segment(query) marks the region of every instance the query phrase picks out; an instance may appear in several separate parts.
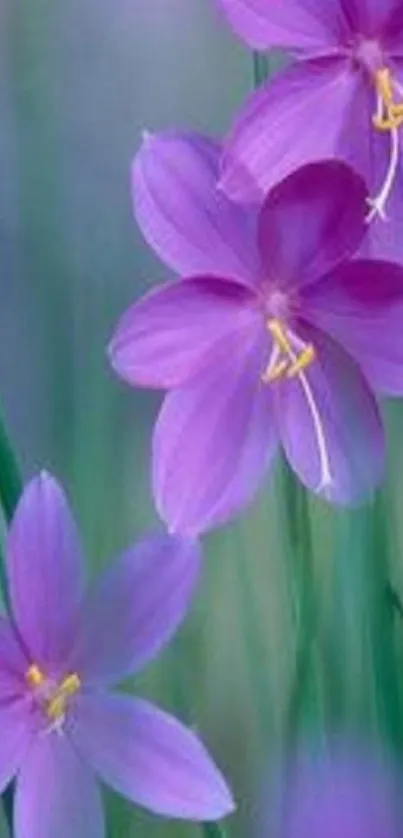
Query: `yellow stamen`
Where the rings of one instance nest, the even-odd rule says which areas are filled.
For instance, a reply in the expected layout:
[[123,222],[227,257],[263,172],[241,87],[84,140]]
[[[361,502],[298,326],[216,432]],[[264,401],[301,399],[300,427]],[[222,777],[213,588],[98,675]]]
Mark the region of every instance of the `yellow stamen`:
[[32,664],[28,669],[25,675],[26,679],[31,687],[36,688],[34,687],[39,687],[43,685],[46,679],[44,675],[40,669],[36,664]]
[[292,352],[292,348],[287,336],[283,325],[278,319],[272,319],[268,321],[267,326],[272,335],[274,340],[278,346],[281,351],[289,356]]
[[385,113],[379,112],[373,115],[372,119],[374,127],[381,131],[390,131],[400,127],[403,123],[403,104],[394,101],[392,78],[389,68],[383,67],[375,75],[375,81],[379,99],[384,109]]
[[48,702],[46,710],[47,713],[50,718],[55,720],[61,718],[65,712],[68,699],[80,689],[81,681],[77,673],[71,673],[61,683],[52,699]]
[[389,68],[383,67],[377,71],[375,75],[376,86],[380,96],[387,107],[393,106],[393,93],[391,79],[391,74]]
[[262,374],[261,378],[264,383],[271,383],[285,376],[288,366],[289,362],[287,360],[283,359],[273,367],[268,366],[264,373]]
[[376,115],[372,117],[373,124],[376,129],[385,132],[389,132],[400,127],[403,123],[403,114],[399,114],[395,115],[391,110],[389,118],[381,118]]
[[302,388],[312,420],[313,430],[317,445],[319,461],[319,478],[316,491],[329,498],[333,482],[332,469],[327,444],[326,434],[319,407],[315,399],[315,395],[305,369],[316,359],[316,350],[312,344],[306,343],[289,328],[277,319],[271,319],[266,322],[266,327],[273,337],[274,345],[269,363],[261,378],[264,383],[269,383],[285,377],[289,378],[298,377],[298,384]]
[[[316,359],[316,352],[312,344],[304,344],[300,340],[296,351],[289,337],[285,326],[278,319],[272,319],[267,322],[267,328],[273,338],[276,348],[268,365],[261,378],[265,384],[277,381],[285,377],[292,378],[308,367]],[[295,353],[303,346],[299,354]],[[287,356],[281,359],[280,355]]]
[[286,374],[289,379],[293,377],[305,369],[314,361],[316,357],[316,353],[315,349],[312,344],[308,344],[305,348],[296,359],[288,368]]

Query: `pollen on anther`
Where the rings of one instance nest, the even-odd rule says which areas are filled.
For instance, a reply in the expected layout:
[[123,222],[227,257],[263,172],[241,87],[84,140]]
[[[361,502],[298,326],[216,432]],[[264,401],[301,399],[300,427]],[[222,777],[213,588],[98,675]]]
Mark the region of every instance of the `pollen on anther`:
[[69,698],[75,694],[81,688],[81,680],[77,673],[71,673],[64,679],[53,696],[47,704],[46,711],[48,716],[53,720],[58,720],[64,716]]
[[40,669],[36,664],[32,664],[28,669],[25,676],[27,681],[31,687],[35,688],[36,687],[40,687],[44,683],[46,679],[44,675]]

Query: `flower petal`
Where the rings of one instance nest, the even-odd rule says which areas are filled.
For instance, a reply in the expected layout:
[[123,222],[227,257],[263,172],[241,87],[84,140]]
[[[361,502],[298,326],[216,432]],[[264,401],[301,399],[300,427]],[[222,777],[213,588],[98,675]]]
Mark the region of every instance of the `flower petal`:
[[324,54],[339,46],[351,32],[348,18],[343,10],[340,0],[326,0],[326,4],[319,0],[266,0],[218,0],[231,25],[237,33],[242,38],[254,49],[267,49],[279,47],[310,55]]
[[7,544],[7,563],[13,611],[22,638],[35,663],[52,668],[60,662],[70,639],[76,609],[81,590],[81,573],[83,565],[77,532],[63,491],[51,476],[43,472],[31,481],[25,489],[18,505],[9,533]]
[[360,370],[341,347],[312,327],[298,334],[314,345],[317,355],[316,359],[301,376],[279,382],[275,391],[275,408],[282,442],[291,465],[308,488],[332,502],[347,505],[361,502],[377,485],[381,479],[384,459],[384,445],[381,421],[375,400]]
[[256,214],[254,210],[234,206],[217,187],[218,170],[221,146],[202,135],[167,132],[152,136],[147,134],[142,147],[133,162],[132,181],[134,211],[145,238],[166,264],[179,274],[186,275],[211,273],[253,282],[258,270],[258,260],[255,238]]
[[364,180],[349,167],[343,163],[334,160],[304,166],[277,185],[269,194],[260,214],[259,225],[259,241],[262,260],[265,268],[265,278],[284,289],[305,285],[313,282],[356,252],[368,228],[365,221],[367,192]]
[[338,268],[329,276],[304,291],[301,303],[305,317],[330,334],[357,360],[374,389],[386,394],[399,395],[403,393],[403,267],[389,262],[360,260],[348,263]]
[[165,535],[154,535],[144,540],[121,556],[114,564],[103,573],[84,599],[78,624],[77,637],[67,668],[79,673],[81,679],[92,684],[118,681],[151,660],[169,640],[184,617],[197,581],[200,564],[200,548],[196,542],[183,538]]
[[[403,238],[401,234],[401,216],[403,204],[403,168],[402,164],[403,146],[403,137],[400,133],[400,160],[392,186],[384,205],[384,211],[386,219],[379,216],[375,217],[368,226],[368,232],[362,244],[360,255],[364,258],[375,258],[403,262]],[[391,138],[388,132],[371,131],[370,136],[370,161],[366,164],[368,173],[367,178],[372,199],[380,195],[390,164],[391,146]],[[403,66],[400,65],[394,76],[403,85]],[[363,160],[358,159],[356,164],[363,170]]]
[[[382,29],[382,42],[387,50],[390,54],[403,56],[403,8],[400,0],[387,0],[384,19],[384,25]],[[380,6],[383,0],[378,0]]]
[[67,737],[54,733],[36,738],[28,753],[18,777],[15,799],[15,834],[20,838],[84,838],[105,838],[104,820],[99,789],[90,769],[85,764],[77,753]]
[[[363,258],[387,260],[403,263],[403,240],[401,222],[401,217],[403,205],[403,169],[400,163],[399,171],[385,207],[386,219],[378,216],[368,225],[368,231],[358,254]],[[383,166],[377,164],[374,168],[376,175],[373,179],[374,186],[371,194],[375,196],[385,174],[388,163],[387,155],[383,155],[385,162]]]
[[171,530],[196,534],[226,521],[251,500],[263,477],[276,447],[276,432],[272,421],[270,388],[261,383],[261,375],[267,366],[269,351],[268,337],[251,334],[243,341],[225,341],[211,358],[210,364],[185,387],[168,395],[164,403],[155,429],[153,449],[153,472],[154,492],[157,508]]
[[253,291],[238,283],[213,277],[197,277],[164,285],[148,294],[135,304],[123,315],[111,343],[109,351],[113,366],[120,376],[133,385],[168,388],[180,386],[206,363],[212,350],[227,336],[241,330],[257,316],[252,306],[256,296]]
[[[359,28],[362,33],[375,38],[387,49],[397,40],[399,33],[402,40],[402,24],[403,18],[402,13],[401,0],[353,0],[352,5],[352,10],[356,17],[356,32]],[[393,32],[395,37],[390,38]]]
[[274,794],[270,814],[279,813],[267,825],[266,834],[274,833],[284,838],[339,838],[401,838],[402,807],[400,790],[401,782],[400,766],[392,761],[389,754],[378,745],[374,747],[360,741],[328,737],[324,748],[303,748],[287,754],[287,766],[283,765]]
[[136,803],[162,815],[193,820],[217,820],[233,810],[233,802],[226,783],[198,738],[173,718],[145,701],[136,700],[124,695],[99,695],[80,698],[78,709],[78,726],[75,732],[77,746],[104,782]]
[[0,688],[0,727],[1,731],[0,744],[0,794],[4,790],[19,769],[23,762],[33,737],[33,731],[29,721],[26,704],[23,698],[9,700],[4,698],[2,684]]
[[30,663],[29,657],[27,656],[17,638],[15,630],[7,619],[0,617],[0,704],[5,697],[9,697],[21,694],[25,686],[25,674]]
[[360,138],[350,134],[352,113],[355,122],[356,98],[361,85],[361,75],[352,71],[347,60],[335,59],[323,61],[307,61],[293,65],[270,80],[256,93],[252,94],[234,125],[226,143],[222,164],[221,186],[229,196],[236,200],[250,200],[259,202],[271,187],[304,164],[339,156],[337,152],[341,137],[348,131],[352,140],[359,146]]

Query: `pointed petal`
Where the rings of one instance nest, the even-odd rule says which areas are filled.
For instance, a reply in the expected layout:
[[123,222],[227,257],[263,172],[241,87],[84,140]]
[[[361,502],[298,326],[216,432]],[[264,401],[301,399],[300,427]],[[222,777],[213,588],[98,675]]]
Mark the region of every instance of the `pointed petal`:
[[230,24],[238,35],[242,38],[254,49],[267,49],[278,47],[309,55],[327,54],[344,42],[351,32],[349,16],[343,9],[340,0],[326,0],[326,4],[318,0],[254,0],[218,0]]
[[[400,0],[387,0],[385,7],[384,24],[382,28],[382,40],[388,52],[395,56],[403,56],[403,7]],[[383,5],[382,0],[378,0],[379,5]]]
[[[363,259],[377,259],[403,263],[403,241],[401,221],[403,206],[403,168],[400,163],[399,171],[385,208],[386,219],[377,216],[368,226],[368,232],[362,243],[359,254]],[[373,187],[371,195],[376,195],[385,175],[388,164],[388,157],[385,153],[383,165],[378,164],[373,167],[372,179]]]
[[[281,72],[250,97],[232,129],[226,144],[222,164],[221,186],[229,196],[236,200],[250,200],[259,202],[271,187],[304,164],[339,156],[338,151],[341,137],[351,128],[350,117],[356,106],[356,98],[360,87],[361,75],[351,71],[348,62],[339,58],[325,61],[301,62]],[[359,145],[359,137],[354,139]]]
[[313,343],[318,357],[305,371],[304,377],[312,396],[307,396],[307,388],[302,385],[302,377],[297,377],[279,382],[275,392],[275,406],[281,439],[291,465],[306,486],[329,501],[345,505],[359,503],[377,486],[381,479],[384,460],[384,445],[381,421],[375,400],[360,370],[344,351],[328,337],[310,327],[305,333],[299,332],[303,339]]
[[7,543],[7,563],[13,611],[22,638],[31,655],[34,662],[51,667],[60,661],[70,640],[76,607],[81,591],[81,573],[83,565],[77,532],[63,491],[51,476],[43,472],[31,481],[25,489],[17,508],[10,530]]
[[110,694],[84,697],[80,698],[78,709],[78,725],[75,735],[78,748],[105,783],[134,802],[162,815],[193,820],[217,820],[233,810],[233,801],[224,779],[197,737],[173,718],[145,701],[135,700],[127,696]]
[[258,260],[255,239],[255,210],[235,207],[217,187],[218,170],[221,146],[202,135],[167,132],[153,136],[148,134],[134,161],[132,171],[133,202],[136,218],[148,243],[168,266],[180,275],[207,274],[222,275],[252,282],[258,270]]
[[363,179],[345,164],[337,161],[328,161],[308,165],[299,169],[279,184],[270,192],[261,212],[259,222],[259,242],[262,260],[265,268],[265,278],[281,288],[288,289],[294,286],[300,287],[313,282],[356,252],[365,234],[367,227],[365,220],[368,193]]
[[253,307],[256,297],[255,293],[241,284],[213,277],[197,277],[168,284],[154,290],[130,308],[122,317],[111,343],[109,351],[113,366],[120,376],[133,385],[168,388],[180,386],[208,362],[209,355],[220,342],[228,336],[241,330],[256,317]]
[[30,749],[18,778],[15,800],[15,834],[20,838],[86,838],[104,838],[104,820],[99,790],[91,771],[84,763],[77,753],[67,737],[54,733],[36,738]]
[[17,694],[21,694],[25,686],[25,674],[30,664],[30,660],[23,649],[17,638],[16,633],[8,620],[0,616],[0,704],[5,697],[9,698]]
[[145,539],[128,551],[103,573],[84,599],[78,623],[77,638],[71,655],[68,669],[76,671],[87,684],[115,682],[124,678],[153,658],[172,636],[185,615],[197,581],[200,564],[200,549],[197,543],[187,539],[168,535],[155,535]]
[[242,341],[226,341],[211,359],[210,365],[182,389],[171,393],[166,398],[155,429],[153,449],[153,472],[154,492],[157,508],[170,529],[195,534],[224,522],[250,501],[263,478],[276,446],[276,432],[272,421],[270,388],[262,383],[261,376],[267,365],[270,348],[267,337],[252,334]]
[[400,28],[400,39],[402,36],[402,24],[403,18],[402,11],[401,0],[351,0],[352,12],[355,16],[356,24],[356,31],[360,30],[364,34],[378,39],[381,44],[387,49],[391,47],[395,39],[390,37],[394,31],[396,39]]
[[373,387],[378,391],[392,395],[403,394],[403,267],[392,263],[360,260],[345,264],[323,280],[305,290],[301,303],[305,317],[330,334],[356,359]]
[[23,698],[8,700],[4,697],[0,686],[0,727],[1,731],[0,744],[0,794],[4,790],[19,769],[23,762],[33,737],[33,732],[29,720],[26,703]]

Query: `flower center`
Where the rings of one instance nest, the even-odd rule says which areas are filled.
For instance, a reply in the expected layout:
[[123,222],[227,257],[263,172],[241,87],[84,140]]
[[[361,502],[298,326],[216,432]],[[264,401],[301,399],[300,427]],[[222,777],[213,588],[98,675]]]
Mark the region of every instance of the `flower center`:
[[325,432],[319,408],[306,372],[315,360],[317,356],[315,348],[312,343],[305,342],[292,331],[284,322],[277,318],[270,318],[266,323],[266,327],[273,340],[273,348],[268,364],[261,377],[264,384],[272,384],[283,379],[297,379],[301,386],[310,412],[318,452],[320,467],[320,478],[315,492],[329,495],[329,490],[333,482],[330,461]]
[[374,79],[377,97],[377,107],[372,119],[373,126],[377,131],[390,133],[390,146],[389,163],[385,177],[378,194],[373,198],[369,198],[370,211],[367,217],[368,222],[372,221],[374,217],[379,216],[385,220],[386,216],[385,208],[397,175],[400,157],[399,138],[399,129],[403,124],[403,89],[393,76],[389,68],[383,66],[374,73]]
[[49,721],[48,731],[56,729],[60,730],[64,723],[69,701],[81,688],[81,681],[77,673],[73,672],[64,677],[60,683],[56,683],[47,677],[36,664],[32,664],[28,669],[25,675],[26,680],[31,688],[34,692],[40,706]]
[[292,378],[307,367],[315,360],[316,352],[312,344],[308,344],[300,339],[277,318],[272,318],[267,321],[267,328],[273,339],[274,343],[272,354],[266,369],[262,375],[262,379],[264,383],[271,383],[277,380],[285,377]]

